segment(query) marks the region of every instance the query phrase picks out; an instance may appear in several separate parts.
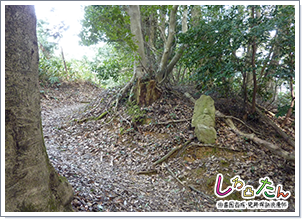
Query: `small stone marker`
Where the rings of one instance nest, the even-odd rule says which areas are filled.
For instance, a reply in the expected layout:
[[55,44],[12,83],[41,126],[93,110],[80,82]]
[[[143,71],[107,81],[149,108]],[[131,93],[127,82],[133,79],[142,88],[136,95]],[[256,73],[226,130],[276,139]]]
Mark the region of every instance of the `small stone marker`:
[[202,95],[195,103],[194,112],[192,120],[192,127],[195,127],[195,133],[199,141],[206,144],[214,144],[216,140],[217,136],[215,128],[215,112],[214,101],[210,96]]

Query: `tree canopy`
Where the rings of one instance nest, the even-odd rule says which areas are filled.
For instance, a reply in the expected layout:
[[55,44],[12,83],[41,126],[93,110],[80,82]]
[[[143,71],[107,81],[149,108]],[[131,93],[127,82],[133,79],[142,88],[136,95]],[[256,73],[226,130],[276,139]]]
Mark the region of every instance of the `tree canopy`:
[[[144,48],[138,55],[143,56],[148,61],[144,66],[146,75],[157,78],[157,82],[181,83],[194,82],[203,92],[218,92],[225,95],[237,93],[244,97],[245,101],[252,101],[254,113],[254,104],[259,96],[264,101],[275,101],[277,97],[277,87],[287,85],[289,89],[294,85],[295,77],[295,9],[293,5],[230,5],[163,6],[159,5],[155,6],[144,5],[139,7],[139,15]],[[82,45],[89,45],[104,41],[114,46],[119,54],[124,53],[133,58],[123,63],[130,67],[134,66],[135,53],[140,46],[131,29],[134,20],[131,16],[131,7],[116,5],[112,6],[85,6],[85,17],[82,22],[83,28],[80,34]],[[110,68],[112,63],[104,61],[102,69]],[[112,62],[120,66],[121,62],[113,57]],[[117,74],[121,74],[120,69],[115,68]]]

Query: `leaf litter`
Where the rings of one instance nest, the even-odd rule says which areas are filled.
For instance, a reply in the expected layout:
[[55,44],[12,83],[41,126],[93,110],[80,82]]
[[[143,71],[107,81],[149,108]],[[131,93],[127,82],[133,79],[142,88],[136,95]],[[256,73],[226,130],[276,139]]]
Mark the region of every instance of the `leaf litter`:
[[[55,89],[51,88],[41,94],[41,103],[44,138],[50,160],[59,174],[67,178],[74,190],[74,197],[72,204],[75,211],[84,212],[219,212],[215,204],[218,199],[214,194],[214,187],[217,174],[221,172],[226,180],[224,187],[230,185],[228,180],[236,175],[240,176],[245,182],[257,188],[259,179],[268,176],[276,184],[282,184],[285,190],[290,191],[289,208],[283,211],[295,211],[295,179],[294,164],[289,163],[274,155],[264,148],[239,137],[228,128],[223,121],[216,119],[217,143],[218,148],[202,146],[194,136],[194,131],[191,125],[191,119],[193,112],[193,104],[187,100],[172,94],[167,93],[149,107],[137,107],[139,117],[132,113],[126,101],[120,106],[116,115],[110,112],[110,103],[114,101],[117,89],[104,90],[87,83],[66,83]],[[267,125],[252,122],[250,125],[269,139],[287,147],[283,140],[276,136],[270,127],[263,128]],[[159,160],[176,147],[180,147],[190,139],[194,139],[180,155],[177,150],[162,163],[154,165],[155,161]],[[225,103],[219,102],[215,107],[226,113]],[[225,199],[243,200],[240,196],[236,193]],[[94,120],[107,110],[108,115],[98,120]],[[248,128],[235,121],[235,125],[244,130]],[[287,132],[294,135],[294,128],[289,126]]]

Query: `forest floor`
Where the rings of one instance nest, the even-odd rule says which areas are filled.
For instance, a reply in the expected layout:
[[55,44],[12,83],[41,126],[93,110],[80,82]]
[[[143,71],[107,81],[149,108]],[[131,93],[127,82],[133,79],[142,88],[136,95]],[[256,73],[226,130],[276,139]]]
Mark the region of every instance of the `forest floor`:
[[[265,148],[238,136],[220,119],[216,118],[217,143],[213,146],[203,146],[195,137],[191,122],[194,104],[185,98],[169,93],[163,94],[161,98],[151,105],[143,108],[123,102],[115,115],[107,111],[114,100],[117,90],[105,90],[87,83],[62,83],[58,88],[41,88],[41,106],[44,137],[50,161],[60,175],[66,177],[73,188],[75,193],[72,205],[75,211],[86,212],[219,212],[227,211],[242,212],[273,212],[280,211],[295,212],[295,164],[273,154]],[[252,186],[256,189],[260,186],[259,179],[268,177],[273,181],[274,185],[281,184],[284,191],[289,191],[292,195],[287,199],[289,208],[282,210],[269,209],[245,210],[218,210],[215,202],[221,200],[213,193],[218,172],[224,175],[222,191],[231,186],[230,179],[237,175],[248,185]],[[245,122],[257,132],[259,137],[275,144],[289,152],[295,151],[269,126],[256,118]],[[241,105],[235,97],[231,99],[215,99],[215,108],[227,115],[239,116]],[[294,119],[291,119],[289,124],[284,128],[285,132],[294,139]],[[240,192],[235,191],[224,199],[231,200],[243,200]],[[240,131],[251,133],[243,124],[233,121]],[[175,148],[179,149],[159,163],[156,162]],[[280,124],[284,118],[273,118],[276,124]],[[263,196],[254,198],[264,200]]]

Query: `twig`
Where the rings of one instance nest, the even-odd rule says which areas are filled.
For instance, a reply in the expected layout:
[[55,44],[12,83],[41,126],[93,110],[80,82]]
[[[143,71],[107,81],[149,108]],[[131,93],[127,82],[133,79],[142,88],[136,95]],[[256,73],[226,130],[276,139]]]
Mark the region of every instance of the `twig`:
[[198,190],[191,185],[187,186],[194,191],[203,195],[207,200],[211,202],[216,202],[214,200],[209,197],[209,196],[202,192]]
[[112,155],[111,157],[111,161],[110,165],[113,166],[114,157]]
[[127,122],[130,126],[131,128],[132,126],[131,122],[130,122],[126,119],[121,116],[121,114],[119,114],[119,116],[123,121]]
[[213,202],[215,201],[209,197],[209,196],[193,187],[192,185],[188,185],[188,186],[183,183],[172,171],[168,166],[166,163],[163,163],[165,167],[169,172],[182,186],[186,188],[190,188],[190,189],[203,195],[208,201]]
[[181,181],[171,170],[165,162],[163,163],[165,167],[170,173],[179,183],[185,187],[186,187]]
[[146,171],[140,171],[135,174],[140,175],[144,174],[147,175],[149,174],[158,173],[158,171],[156,170],[148,170]]

